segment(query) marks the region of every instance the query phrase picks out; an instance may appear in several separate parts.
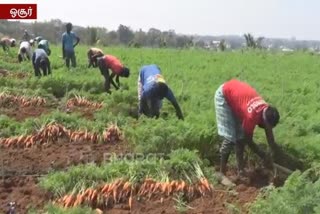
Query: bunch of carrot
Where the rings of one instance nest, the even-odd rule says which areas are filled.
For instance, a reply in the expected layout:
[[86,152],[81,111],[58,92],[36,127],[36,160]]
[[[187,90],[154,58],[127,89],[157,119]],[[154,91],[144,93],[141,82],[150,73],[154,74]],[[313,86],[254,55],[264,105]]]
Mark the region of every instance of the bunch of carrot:
[[98,133],[91,133],[86,130],[87,131],[79,131],[69,132],[70,143],[71,142],[84,141],[88,141],[93,143],[97,143],[99,141],[100,137]]
[[62,125],[60,124],[54,123],[46,126],[41,130],[37,133],[37,134],[42,141],[57,141],[59,137],[68,137],[70,131]]
[[69,108],[76,106],[81,107],[87,107],[94,108],[98,109],[103,107],[103,103],[102,102],[100,103],[96,102],[92,102],[88,100],[83,97],[79,96],[75,96],[75,97],[68,100],[66,106]]
[[42,129],[38,132],[32,135],[23,135],[1,139],[0,140],[0,145],[4,146],[5,147],[25,147],[27,148],[32,146],[36,144],[37,143],[42,144],[50,141],[54,141],[58,140],[59,137],[64,137],[62,136],[68,137],[68,130],[63,126],[59,124],[49,124]]
[[19,136],[7,138],[0,139],[0,145],[6,147],[27,147],[27,148],[32,146],[36,144],[37,141],[38,143],[38,136],[36,135],[23,135]]
[[108,183],[95,189],[91,188],[86,189],[82,193],[78,194],[68,194],[61,198],[56,201],[59,204],[65,207],[73,207],[86,204],[92,207],[105,207],[111,204],[123,202],[128,200],[129,206],[131,210],[132,206],[132,199],[134,196],[143,197],[147,197],[150,199],[153,195],[169,196],[175,193],[182,193],[186,195],[190,198],[197,196],[203,196],[207,194],[212,194],[213,187],[206,178],[202,178],[196,183],[192,184],[188,184],[184,181],[180,181],[176,180],[165,182],[158,182],[147,177],[141,185],[135,185],[130,182],[119,179],[112,183]]
[[16,96],[4,93],[1,93],[0,96],[0,101],[4,102],[8,102],[11,104],[17,104],[24,107],[35,106],[41,106],[46,104],[46,99],[38,96],[34,97]]
[[103,135],[103,141],[106,143],[115,143],[121,141],[123,137],[122,133],[119,128],[116,124],[111,124],[104,130]]
[[[62,124],[53,123],[46,126],[38,132],[32,135],[24,135],[6,138],[0,138],[0,146],[9,147],[18,147],[27,148],[32,146],[37,143],[42,144],[50,142],[56,142],[60,138],[65,138],[69,140],[69,142],[76,142],[80,141],[96,143],[99,142],[102,137],[98,133],[94,133],[86,131],[72,131],[64,127]],[[120,139],[121,133],[120,129],[116,125],[116,129],[113,125],[107,129],[107,136],[112,136],[106,138],[104,142],[108,143],[110,142],[114,142]]]

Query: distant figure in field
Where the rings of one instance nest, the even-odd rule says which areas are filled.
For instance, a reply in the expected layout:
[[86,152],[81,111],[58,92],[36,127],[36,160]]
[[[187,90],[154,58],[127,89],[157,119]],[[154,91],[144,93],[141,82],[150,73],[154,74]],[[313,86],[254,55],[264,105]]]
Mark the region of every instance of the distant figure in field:
[[[105,84],[104,84],[106,92],[111,93],[110,90],[110,83],[118,90],[120,87],[120,83],[119,78],[122,77],[128,78],[130,74],[130,70],[121,63],[119,59],[114,56],[110,55],[104,55],[103,57],[99,57],[97,60],[98,65],[101,73],[104,77],[105,79]],[[116,84],[113,79],[115,76],[116,78]],[[109,68],[111,71],[111,76],[109,73]]]
[[66,32],[63,33],[62,38],[62,49],[63,59],[65,59],[66,65],[68,69],[70,66],[70,59],[71,61],[72,67],[76,67],[76,58],[74,49],[78,44],[80,42],[80,38],[72,31],[72,25],[71,23],[67,23],[66,26]]
[[18,54],[18,61],[21,62],[27,59],[30,60],[31,60],[32,54],[32,49],[30,43],[28,41],[24,41],[20,43],[20,46]]
[[88,68],[92,67],[91,66],[95,68],[96,66],[97,68],[97,58],[99,57],[103,57],[104,55],[103,51],[101,49],[95,48],[90,48],[87,53],[88,63]]
[[30,39],[29,42],[32,48],[33,46],[34,48],[34,43],[35,43],[34,39]]
[[162,99],[167,98],[175,108],[177,117],[183,120],[183,115],[179,105],[173,93],[169,87],[161,74],[160,68],[157,65],[153,64],[151,65],[147,65],[142,67],[139,74],[138,81],[138,89],[139,111],[139,115],[144,114],[149,117],[154,117],[158,118],[160,114],[160,110],[162,106]]
[[43,73],[43,77],[44,76],[48,76],[46,75],[51,74],[51,70],[50,61],[47,54],[45,50],[41,48],[36,48],[32,56],[32,62],[34,70],[35,76],[39,77],[42,76],[41,73],[41,69]]
[[243,154],[244,156],[244,149],[246,144],[261,158],[262,158],[267,166],[272,167],[272,162],[270,157],[266,155],[266,153],[260,150],[258,146],[253,141],[253,135],[256,124],[257,125],[265,130],[266,137],[269,145],[272,150],[276,145],[273,133],[273,128],[278,124],[280,117],[278,110],[266,103],[260,95],[249,84],[236,80],[230,80],[221,85],[217,90],[215,94],[215,107],[217,124],[217,128],[219,136],[223,137],[223,142],[220,151],[221,156],[220,165],[220,169],[221,173],[225,174],[228,160],[231,151],[235,146],[235,151],[239,177],[245,176]]
[[47,55],[50,56],[51,54],[51,50],[49,46],[49,41],[40,36],[36,37],[35,39],[38,45],[38,48],[40,48],[46,51]]
[[25,28],[24,33],[22,37],[22,41],[28,41],[29,42],[31,38],[31,37],[26,29]]
[[16,45],[16,40],[12,38],[7,37],[3,37],[3,39],[2,37],[0,43],[2,47],[5,52],[8,51],[9,51],[10,46],[11,47],[15,47]]

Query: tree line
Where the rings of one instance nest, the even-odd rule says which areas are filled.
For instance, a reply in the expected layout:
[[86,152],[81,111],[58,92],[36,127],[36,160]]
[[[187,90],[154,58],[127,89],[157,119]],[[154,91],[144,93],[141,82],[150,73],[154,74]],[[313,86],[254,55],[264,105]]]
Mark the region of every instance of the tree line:
[[[129,27],[121,24],[116,30],[109,30],[103,27],[84,27],[74,25],[73,29],[81,39],[81,44],[91,45],[92,46],[96,45],[107,46],[121,45],[139,48],[139,47],[182,48],[187,48],[194,47],[212,49],[223,51],[229,49],[239,49],[243,48],[262,49],[281,49],[285,47],[297,50],[312,48],[320,52],[320,41],[311,41],[291,39],[284,39],[257,37],[256,39],[252,34],[248,33],[241,35],[235,35],[217,36],[185,35],[177,34],[174,30],[162,31],[155,28],[151,28],[147,31],[140,30],[134,31]],[[22,37],[25,29],[34,36],[41,36],[49,40],[50,43],[57,44],[61,43],[61,36],[64,31],[66,22],[64,22],[59,19],[53,19],[49,21],[28,23],[17,21],[0,20],[0,36],[9,36],[15,38],[18,42]]]
[[[129,27],[124,25],[119,25],[117,30],[109,30],[103,27],[83,27],[74,25],[73,29],[81,39],[81,44],[92,45],[100,44],[104,46],[121,45],[137,47],[163,47],[182,48],[186,48],[194,45],[192,36],[179,35],[173,30],[165,31],[161,31],[155,28],[151,28],[146,32],[142,30],[134,31]],[[65,29],[65,23],[58,19],[54,19],[49,21],[28,23],[17,21],[0,20],[0,36],[10,36],[18,40],[22,38],[25,28],[31,36],[41,36],[47,39],[54,44],[59,44],[61,41],[61,36]]]

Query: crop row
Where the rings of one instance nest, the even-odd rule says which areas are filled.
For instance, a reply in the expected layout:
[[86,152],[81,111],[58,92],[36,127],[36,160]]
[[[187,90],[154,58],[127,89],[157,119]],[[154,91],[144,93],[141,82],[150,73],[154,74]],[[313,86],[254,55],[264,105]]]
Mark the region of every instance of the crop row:
[[118,126],[114,124],[110,124],[103,132],[101,135],[95,132],[81,131],[82,130],[73,131],[66,128],[63,125],[55,123],[47,125],[36,133],[29,135],[25,135],[3,138],[0,139],[0,146],[8,147],[12,147],[27,148],[33,146],[37,144],[40,145],[51,142],[57,142],[59,138],[63,138],[68,140],[70,142],[75,142],[82,141],[96,143],[100,141],[107,143],[114,143],[118,142],[122,140],[122,133]]

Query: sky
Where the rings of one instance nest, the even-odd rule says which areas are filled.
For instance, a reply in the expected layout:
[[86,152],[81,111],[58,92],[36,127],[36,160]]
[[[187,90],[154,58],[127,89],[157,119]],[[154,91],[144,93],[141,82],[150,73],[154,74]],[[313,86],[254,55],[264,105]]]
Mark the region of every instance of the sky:
[[295,38],[299,40],[320,40],[320,1],[318,0],[112,0],[77,0],[0,0],[0,3],[34,3],[38,4],[38,21],[54,19],[60,19],[65,22],[71,22],[75,25],[105,27],[109,30],[116,30],[120,24],[128,26],[135,30],[141,29],[145,31],[152,27],[162,30],[168,30],[173,29],[176,33],[204,35],[242,35],[245,33],[251,33],[255,36],[263,36],[271,38]]

